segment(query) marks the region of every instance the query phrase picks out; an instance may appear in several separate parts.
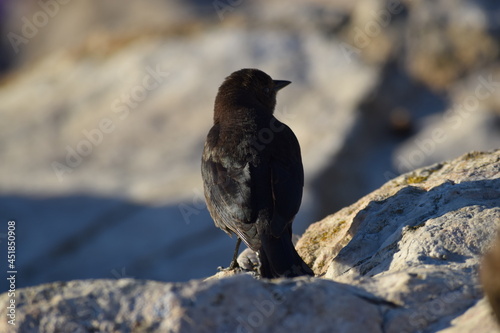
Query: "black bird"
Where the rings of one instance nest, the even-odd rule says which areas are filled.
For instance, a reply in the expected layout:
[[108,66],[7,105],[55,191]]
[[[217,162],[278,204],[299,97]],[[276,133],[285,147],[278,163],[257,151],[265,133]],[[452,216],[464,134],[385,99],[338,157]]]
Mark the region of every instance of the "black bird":
[[214,115],[214,124],[208,134],[204,148],[201,168],[207,205],[216,226],[230,235],[236,234],[238,238],[230,269],[238,267],[237,260],[238,250],[241,240],[250,248],[258,253],[260,261],[260,274],[262,278],[289,277],[314,274],[297,253],[292,242],[292,223],[301,203],[304,178],[299,142],[290,128],[275,118],[273,114],[276,103],[277,92],[292,82],[272,79],[268,74],[256,69],[241,69],[228,76],[220,87],[215,100]]

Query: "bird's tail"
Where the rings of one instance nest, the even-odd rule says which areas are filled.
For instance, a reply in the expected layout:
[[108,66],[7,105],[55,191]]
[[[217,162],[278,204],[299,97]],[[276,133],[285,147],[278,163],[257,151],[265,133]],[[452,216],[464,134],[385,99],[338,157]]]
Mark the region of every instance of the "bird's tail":
[[261,248],[258,253],[261,265],[260,270],[260,274],[262,278],[293,277],[305,275],[315,276],[313,272],[302,259],[296,251],[291,238],[291,233],[284,232],[280,237],[276,237],[270,234],[261,235]]

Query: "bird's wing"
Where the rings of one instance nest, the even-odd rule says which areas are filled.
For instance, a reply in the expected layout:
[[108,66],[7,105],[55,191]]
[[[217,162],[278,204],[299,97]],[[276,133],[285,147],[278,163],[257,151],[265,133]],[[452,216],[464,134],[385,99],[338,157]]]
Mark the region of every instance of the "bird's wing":
[[270,162],[272,190],[273,195],[274,205],[271,229],[273,235],[279,237],[292,222],[299,209],[301,203],[304,181],[304,175],[299,144],[297,138],[288,126],[283,124],[282,130],[275,135],[275,139],[272,144],[272,152]]
[[214,148],[216,145],[217,129],[212,129],[209,133],[205,147],[202,160],[202,176],[204,181],[205,195],[207,199],[208,207],[216,226],[229,233],[232,232],[236,234],[252,249],[256,249],[258,246],[255,242],[257,241],[256,232],[252,222],[253,220],[251,202],[251,179],[249,162],[239,161],[229,158],[225,158],[216,152]]

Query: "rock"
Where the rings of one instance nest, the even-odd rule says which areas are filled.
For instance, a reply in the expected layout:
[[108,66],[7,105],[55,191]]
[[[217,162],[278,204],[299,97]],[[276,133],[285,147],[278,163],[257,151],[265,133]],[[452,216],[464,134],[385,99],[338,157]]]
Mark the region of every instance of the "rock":
[[[364,197],[352,205],[310,226],[297,244],[299,252],[318,274],[323,275],[330,269],[329,277],[334,278],[345,275],[359,275],[359,269],[343,271],[340,263],[355,264],[352,260],[344,257],[346,252],[362,261],[370,253],[391,246],[395,249],[403,244],[398,241],[403,240],[413,232],[432,232],[434,227],[426,226],[428,219],[432,225],[441,225],[440,218],[448,214],[454,217],[454,221],[467,221],[468,229],[459,233],[461,237],[441,249],[429,244],[415,244],[410,246],[423,246],[419,251],[424,256],[415,258],[397,258],[404,263],[406,259],[420,263],[426,258],[439,259],[440,250],[445,258],[447,254],[455,255],[472,255],[484,251],[486,244],[482,242],[463,250],[461,254],[454,247],[461,241],[471,241],[477,235],[473,232],[481,232],[480,237],[493,232],[498,221],[494,218],[497,211],[499,188],[500,150],[489,153],[469,153],[453,161],[440,163],[405,174],[388,182],[379,189]],[[454,222],[458,225],[447,226],[445,235],[452,234],[460,227],[460,223]],[[442,237],[442,233],[422,235],[422,241]],[[362,245],[363,236],[374,240],[369,249]],[[377,274],[379,269],[369,273],[372,268],[362,264],[364,274]],[[364,228],[366,235],[358,233],[359,228]],[[355,236],[358,241],[348,245]],[[330,261],[337,257],[336,263]],[[481,221],[486,218],[486,225]],[[479,216],[471,220],[471,216]],[[351,246],[361,246],[355,249]]]
[[[22,332],[175,332],[285,332],[293,331],[324,332],[335,326],[338,332],[383,332],[373,327],[381,327],[382,315],[377,305],[378,300],[353,287],[321,279],[300,279],[263,282],[246,275],[240,275],[227,278],[207,281],[194,281],[181,284],[134,280],[130,279],[73,281],[48,284],[22,290],[17,297],[16,330]],[[4,293],[0,298],[0,306],[3,318],[9,298]],[[2,320],[0,326],[1,332],[12,332],[14,328]]]
[[396,178],[352,205],[310,226],[297,244],[299,253],[318,275],[358,286],[404,307],[390,312],[384,324],[388,331],[424,329],[430,327],[437,329],[444,328],[449,320],[474,304],[482,296],[477,280],[477,272],[481,256],[487,248],[492,236],[500,226],[500,150],[489,153],[470,153],[452,161],[437,164],[411,172]]
[[500,225],[500,150],[487,153],[471,153],[454,160],[423,168],[396,178],[352,205],[310,226],[297,245],[298,251],[319,276],[314,278],[259,280],[250,275],[224,271],[205,280],[194,280],[183,283],[168,283],[130,279],[59,282],[16,290],[15,298],[5,293],[0,296],[0,316],[6,317],[7,306],[12,298],[16,303],[16,327],[10,326],[7,321],[0,321],[0,331],[41,332],[67,331],[80,332],[94,331],[107,332],[124,331],[177,332],[434,332],[442,330],[455,333],[494,330],[495,320],[478,284],[477,273],[481,256],[491,243],[493,235]]

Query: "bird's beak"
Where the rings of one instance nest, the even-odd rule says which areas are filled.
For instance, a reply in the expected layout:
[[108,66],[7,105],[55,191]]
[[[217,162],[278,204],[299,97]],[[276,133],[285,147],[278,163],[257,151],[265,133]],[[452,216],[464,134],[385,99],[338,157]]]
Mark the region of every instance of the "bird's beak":
[[276,92],[283,88],[291,83],[291,81],[281,80],[273,80],[274,84],[274,88]]

